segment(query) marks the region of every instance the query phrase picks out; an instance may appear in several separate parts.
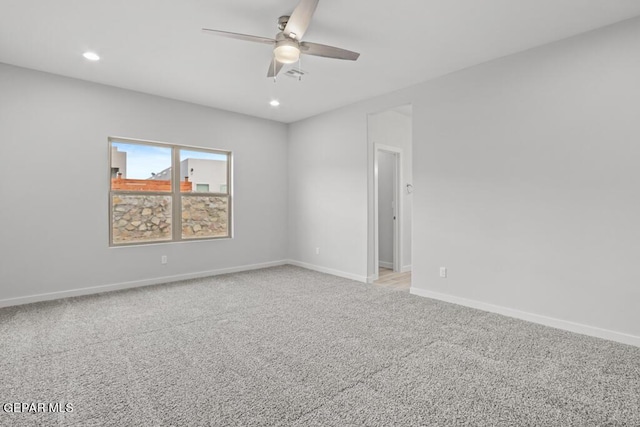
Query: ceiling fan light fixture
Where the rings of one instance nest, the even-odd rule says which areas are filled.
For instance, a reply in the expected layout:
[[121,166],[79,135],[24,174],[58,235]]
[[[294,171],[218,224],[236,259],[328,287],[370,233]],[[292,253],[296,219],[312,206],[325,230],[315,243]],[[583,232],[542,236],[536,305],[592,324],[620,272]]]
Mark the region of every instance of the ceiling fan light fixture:
[[274,55],[277,61],[281,63],[288,64],[294,63],[298,61],[300,54],[300,50],[296,42],[292,40],[283,40],[278,42],[274,50]]

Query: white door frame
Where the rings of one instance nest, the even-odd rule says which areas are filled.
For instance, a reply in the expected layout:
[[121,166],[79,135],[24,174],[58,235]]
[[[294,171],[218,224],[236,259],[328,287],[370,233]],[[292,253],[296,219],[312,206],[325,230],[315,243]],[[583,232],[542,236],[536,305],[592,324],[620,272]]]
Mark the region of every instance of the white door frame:
[[374,277],[377,279],[379,268],[379,232],[378,228],[379,224],[378,199],[379,184],[378,179],[378,170],[379,156],[380,152],[385,152],[393,154],[395,159],[395,172],[396,172],[393,198],[395,211],[393,254],[393,271],[400,272],[402,268],[403,226],[402,216],[403,212],[402,173],[402,165],[403,153],[401,148],[380,144],[374,142],[374,166],[373,170],[374,174],[374,240]]

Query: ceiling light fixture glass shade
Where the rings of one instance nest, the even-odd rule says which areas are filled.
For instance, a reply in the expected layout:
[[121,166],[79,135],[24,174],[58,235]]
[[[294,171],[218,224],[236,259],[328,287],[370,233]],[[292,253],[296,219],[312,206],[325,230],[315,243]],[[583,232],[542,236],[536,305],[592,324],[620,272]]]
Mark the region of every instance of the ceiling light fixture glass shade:
[[292,40],[283,40],[278,42],[274,50],[275,57],[278,62],[286,64],[290,64],[298,61],[300,54],[300,50],[296,42]]

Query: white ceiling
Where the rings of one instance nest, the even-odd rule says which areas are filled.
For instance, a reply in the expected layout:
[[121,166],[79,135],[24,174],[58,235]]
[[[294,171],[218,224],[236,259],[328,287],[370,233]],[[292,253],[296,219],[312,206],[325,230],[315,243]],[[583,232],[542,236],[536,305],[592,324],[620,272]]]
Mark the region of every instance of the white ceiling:
[[[285,122],[295,121],[357,101],[405,87],[496,58],[571,36],[609,24],[640,15],[640,0],[321,0],[304,40],[361,52],[358,62],[303,56],[301,68],[309,73],[301,82],[282,75],[276,83],[265,77],[272,53],[269,46],[202,34],[203,27],[270,37],[275,37],[277,17],[292,12],[299,0],[0,0],[0,62],[31,68]],[[101,54],[102,60],[96,63],[87,62],[81,55],[87,49]],[[273,98],[280,99],[281,106],[273,109],[268,103]]]

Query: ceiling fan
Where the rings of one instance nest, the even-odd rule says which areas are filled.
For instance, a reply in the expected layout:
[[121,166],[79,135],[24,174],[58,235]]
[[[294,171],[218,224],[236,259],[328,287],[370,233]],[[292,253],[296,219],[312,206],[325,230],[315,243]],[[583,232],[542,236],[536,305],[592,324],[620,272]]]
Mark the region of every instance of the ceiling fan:
[[281,16],[278,20],[278,27],[280,31],[276,35],[275,39],[229,32],[203,28],[202,31],[206,33],[231,38],[261,43],[274,46],[273,51],[274,56],[268,70],[267,77],[275,77],[280,71],[284,65],[297,62],[301,54],[356,61],[361,54],[335,47],[303,41],[301,40],[309,25],[318,4],[319,0],[301,0],[290,16]]

